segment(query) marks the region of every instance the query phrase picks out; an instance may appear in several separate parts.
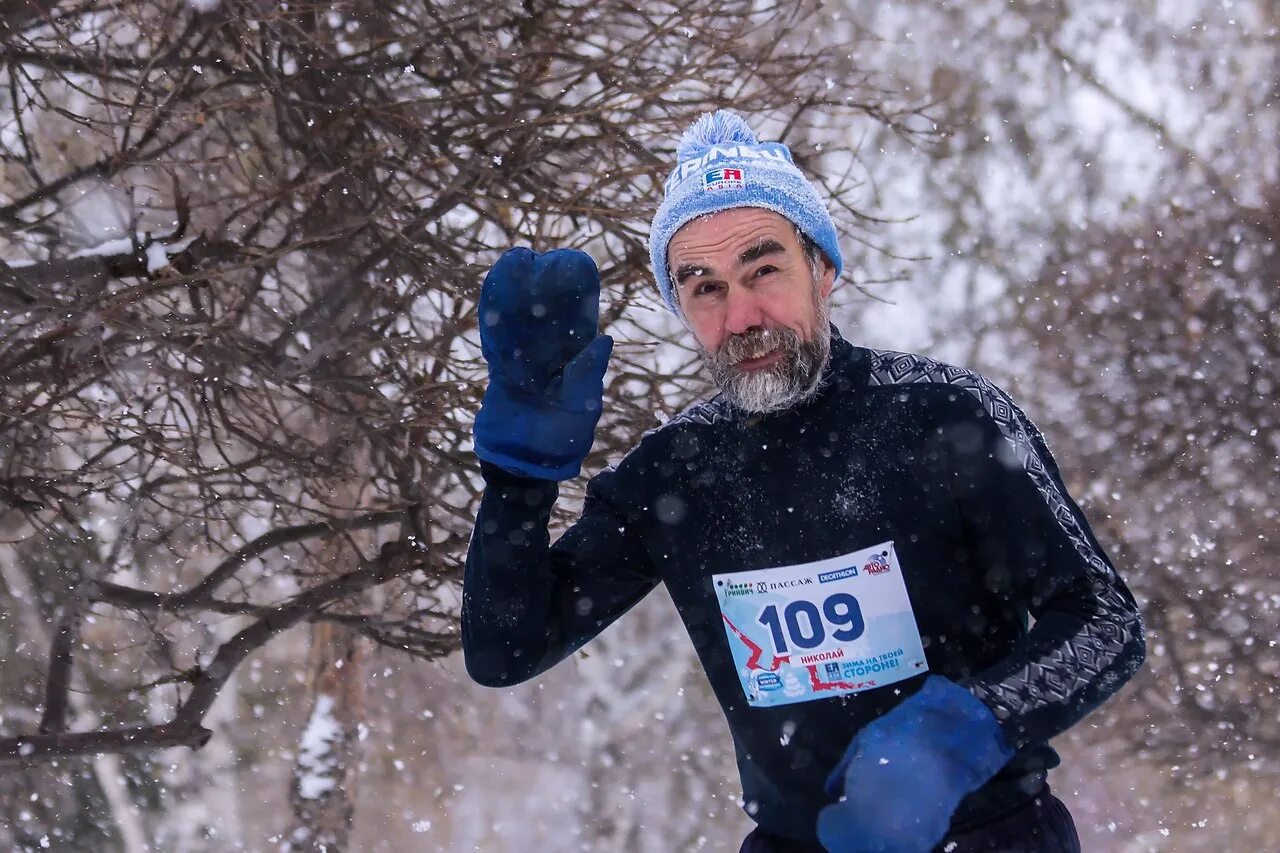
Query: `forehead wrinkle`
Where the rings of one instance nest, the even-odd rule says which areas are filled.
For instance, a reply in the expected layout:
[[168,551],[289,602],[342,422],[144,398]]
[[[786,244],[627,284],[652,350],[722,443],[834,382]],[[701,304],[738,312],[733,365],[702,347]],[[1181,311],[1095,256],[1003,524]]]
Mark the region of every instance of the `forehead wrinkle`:
[[[676,271],[677,282],[679,272],[690,266],[700,268],[710,275],[716,275],[716,265],[712,261],[711,256],[729,251],[729,244],[739,243],[739,234],[730,231],[716,233],[709,240],[690,243],[687,237],[672,241],[672,266]],[[747,230],[748,246],[740,252],[732,254],[730,261],[735,265],[741,265],[754,259],[743,259],[746,253],[765,243],[774,242],[785,251],[785,245],[778,235],[779,226],[773,222],[755,223]]]

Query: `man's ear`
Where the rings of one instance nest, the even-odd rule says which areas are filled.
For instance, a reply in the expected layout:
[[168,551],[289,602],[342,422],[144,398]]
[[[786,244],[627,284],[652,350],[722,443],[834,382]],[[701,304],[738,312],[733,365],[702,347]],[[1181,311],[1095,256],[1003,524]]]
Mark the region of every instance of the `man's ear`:
[[821,297],[826,300],[832,291],[836,277],[834,265],[826,258],[825,253],[821,254],[823,267],[821,275],[820,288]]

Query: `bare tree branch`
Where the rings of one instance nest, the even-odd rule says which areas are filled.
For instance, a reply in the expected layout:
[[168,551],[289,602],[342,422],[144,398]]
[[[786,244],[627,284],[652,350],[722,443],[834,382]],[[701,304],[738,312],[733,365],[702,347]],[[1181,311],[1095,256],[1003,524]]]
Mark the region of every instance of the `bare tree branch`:
[[[635,394],[670,408],[700,390],[693,353],[674,371],[626,339],[651,337],[635,320],[659,304],[650,276],[646,232],[679,133],[703,111],[726,105],[776,119],[798,134],[815,121],[867,121],[910,136],[916,107],[872,86],[846,61],[839,99],[826,86],[837,48],[820,49],[802,34],[821,11],[811,0],[763,5],[742,0],[636,7],[628,2],[503,4],[417,0],[392,8],[365,0],[280,5],[228,0],[206,13],[164,0],[109,6],[67,0],[20,9],[0,29],[0,123],[17,129],[1,144],[0,221],[0,513],[14,561],[50,567],[44,599],[59,623],[31,696],[45,695],[39,732],[0,738],[0,755],[28,765],[70,755],[204,743],[206,711],[243,659],[298,623],[323,623],[430,660],[458,648],[457,583],[480,489],[469,434],[486,376],[475,333],[475,302],[482,271],[509,245],[576,246],[592,253],[606,277],[602,318],[621,343],[590,467],[601,465],[653,424]],[[853,181],[831,186],[857,237],[867,240],[878,219],[855,203]],[[111,723],[107,731],[69,731],[73,694]],[[835,149],[797,146],[814,172]],[[380,607],[364,606],[359,594],[376,586]],[[342,541],[344,565],[320,556]]]

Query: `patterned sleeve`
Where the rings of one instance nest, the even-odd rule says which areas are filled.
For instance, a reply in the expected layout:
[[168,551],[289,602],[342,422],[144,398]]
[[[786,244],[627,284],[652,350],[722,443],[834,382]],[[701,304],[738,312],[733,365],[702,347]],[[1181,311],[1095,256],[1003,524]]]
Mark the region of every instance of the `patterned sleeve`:
[[[1012,747],[1047,740],[1066,730],[1109,698],[1139,669],[1145,657],[1145,642],[1138,607],[1064,485],[1057,465],[1038,430],[1007,394],[981,375],[914,356],[882,354],[882,375],[894,375],[897,382],[944,382],[979,403],[964,420],[964,438],[951,449],[958,467],[958,501],[989,583],[998,584],[1021,603],[1036,621],[1024,640],[1013,653],[961,683],[992,709]],[[972,441],[975,427],[983,440]]]
[[1142,665],[1147,649],[1137,605],[1065,487],[1055,461],[1039,431],[1007,395],[994,386],[984,420],[988,466],[997,469],[993,475],[979,475],[978,482],[988,488],[975,497],[987,504],[972,513],[980,553],[1007,555],[1011,588],[1022,593],[1036,622],[1019,650],[964,684],[995,713],[1012,745],[1044,741],[1068,729],[1117,691]]

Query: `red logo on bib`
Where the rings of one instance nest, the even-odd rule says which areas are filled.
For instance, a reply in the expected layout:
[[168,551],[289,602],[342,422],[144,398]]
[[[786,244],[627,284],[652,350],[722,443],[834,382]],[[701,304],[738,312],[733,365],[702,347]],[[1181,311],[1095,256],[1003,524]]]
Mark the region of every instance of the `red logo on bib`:
[[863,568],[864,573],[870,575],[875,575],[887,572],[891,569],[887,557],[887,553],[873,555],[868,561]]

